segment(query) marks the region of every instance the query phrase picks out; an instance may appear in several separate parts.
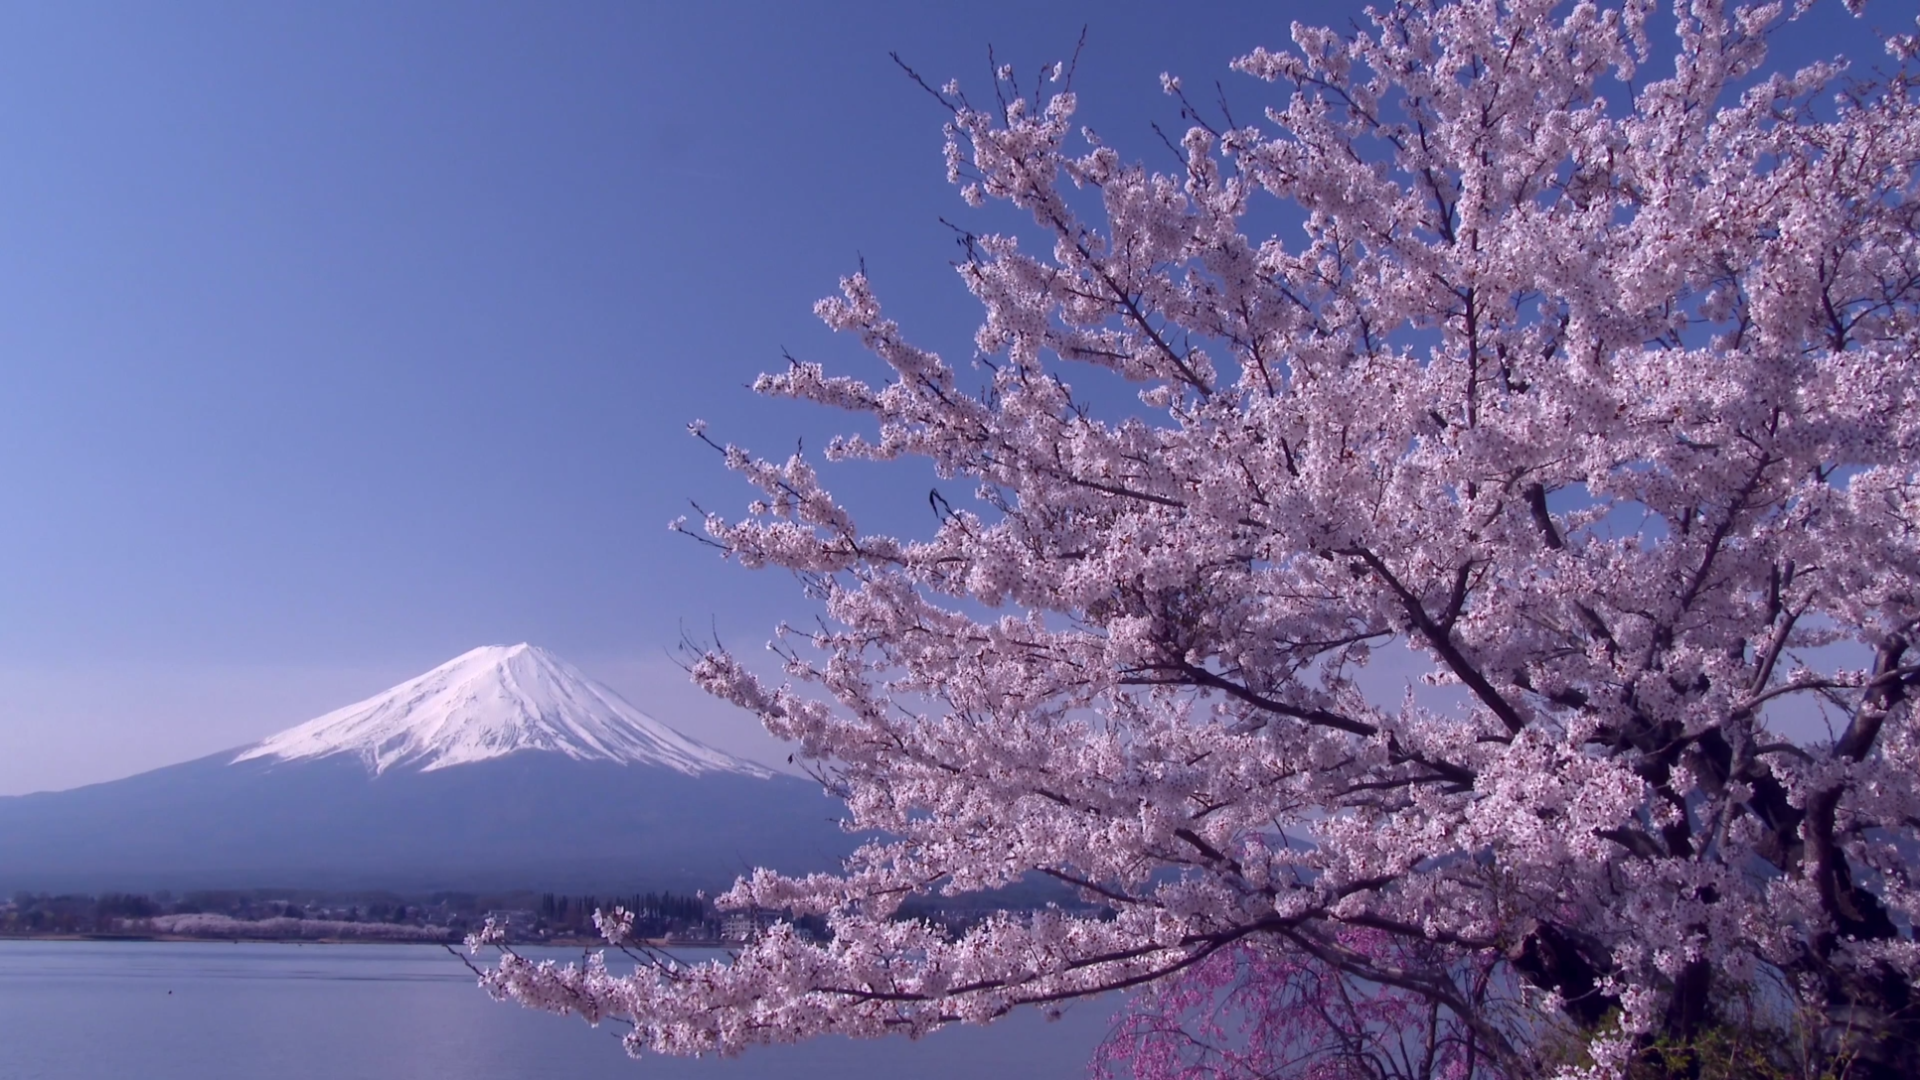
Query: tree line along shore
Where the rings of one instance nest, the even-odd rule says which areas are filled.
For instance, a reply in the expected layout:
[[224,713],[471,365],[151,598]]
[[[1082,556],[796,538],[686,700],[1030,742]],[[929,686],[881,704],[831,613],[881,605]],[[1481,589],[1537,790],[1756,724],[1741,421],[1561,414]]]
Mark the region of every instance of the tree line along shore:
[[537,893],[530,891],[403,894],[383,891],[335,892],[284,889],[92,894],[19,893],[0,903],[0,938],[403,942],[456,942],[491,919],[516,943],[597,943],[594,910],[619,906],[635,913],[635,936],[674,942],[720,942],[729,929],[728,917],[701,896],[662,892],[602,896]]
[[[776,921],[790,922],[804,939],[823,940],[831,935],[823,919],[761,909],[741,911],[718,908],[704,893],[665,892],[578,894],[529,891],[411,893],[256,889],[97,893],[20,892],[0,902],[0,939],[452,943],[492,921],[505,930],[509,944],[601,945],[594,913],[619,907],[633,914],[632,938],[665,945],[719,946],[753,940]],[[926,922],[959,934],[991,913],[1080,906],[1062,890],[1024,882],[1005,889],[929,902],[925,898],[903,905],[895,917]]]

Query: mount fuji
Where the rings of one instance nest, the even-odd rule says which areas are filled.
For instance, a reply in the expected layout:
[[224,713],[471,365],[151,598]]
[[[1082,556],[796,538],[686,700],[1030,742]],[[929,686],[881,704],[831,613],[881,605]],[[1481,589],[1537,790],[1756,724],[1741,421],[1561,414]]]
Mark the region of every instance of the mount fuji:
[[232,761],[304,761],[346,755],[359,759],[374,776],[396,768],[428,772],[528,751],[554,753],[579,761],[603,761],[668,768],[684,774],[733,773],[767,779],[773,772],[699,743],[652,719],[547,650],[524,644],[480,647],[380,694],[272,736],[239,752]]
[[802,873],[836,866],[854,843],[836,824],[844,809],[821,793],[820,786],[725,753],[658,722],[547,650],[524,644],[480,647],[379,694],[241,748],[119,780],[66,791],[0,798],[0,891],[288,887],[426,889],[532,889],[715,888],[755,865]]

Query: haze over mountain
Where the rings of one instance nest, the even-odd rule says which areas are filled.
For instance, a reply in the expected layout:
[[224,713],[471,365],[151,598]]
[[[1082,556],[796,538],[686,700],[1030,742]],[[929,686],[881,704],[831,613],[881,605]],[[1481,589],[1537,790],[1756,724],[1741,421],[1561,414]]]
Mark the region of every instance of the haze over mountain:
[[829,868],[853,845],[836,824],[841,808],[812,782],[772,771],[699,742],[659,722],[544,649],[524,644],[480,647],[379,694],[237,750],[74,790],[0,798],[0,890],[310,887],[611,889],[716,887],[756,864],[798,871]]

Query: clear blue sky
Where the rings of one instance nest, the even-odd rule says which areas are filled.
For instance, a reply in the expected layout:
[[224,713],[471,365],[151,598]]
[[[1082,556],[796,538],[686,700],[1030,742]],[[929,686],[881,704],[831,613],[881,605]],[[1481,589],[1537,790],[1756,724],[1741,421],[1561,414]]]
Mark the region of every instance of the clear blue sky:
[[[988,45],[1026,72],[1065,55],[1088,26],[1078,80],[1084,119],[1136,156],[1164,155],[1147,124],[1179,125],[1156,77],[1171,70],[1198,87],[1217,77],[1251,113],[1265,92],[1225,63],[1256,44],[1284,45],[1290,20],[1341,21],[1357,4],[566,4],[246,3],[0,5],[0,753],[0,794],[100,781],[245,742],[372,692],[481,643],[532,640],[574,660],[668,722],[733,749],[754,749],[749,724],[702,700],[664,658],[684,628],[752,646],[796,603],[789,579],[739,571],[665,528],[693,500],[732,513],[749,497],[683,429],[703,416],[716,436],[774,452],[829,429],[825,415],[756,400],[743,386],[781,353],[858,364],[852,344],[825,333],[809,311],[863,255],[890,309],[919,341],[964,357],[977,313],[947,266],[954,248],[938,218],[968,213],[943,179],[939,109],[891,65],[894,49],[929,76],[985,88]],[[847,476],[852,496],[901,529],[927,525],[924,475]],[[1793,49],[1877,57],[1869,27],[1847,24],[1836,5]],[[1880,4],[1868,21],[1905,20],[1904,5]]]

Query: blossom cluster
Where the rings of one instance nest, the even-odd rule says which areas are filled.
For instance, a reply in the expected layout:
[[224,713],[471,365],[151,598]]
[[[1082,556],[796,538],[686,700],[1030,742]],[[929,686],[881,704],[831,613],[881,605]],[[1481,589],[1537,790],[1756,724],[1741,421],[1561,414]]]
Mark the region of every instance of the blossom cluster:
[[[1254,50],[1235,66],[1274,88],[1261,123],[1211,122],[1191,104],[1177,171],[1135,164],[1077,125],[1071,84],[977,108],[949,83],[948,170],[968,201],[1018,212],[1005,232],[971,235],[958,273],[983,310],[971,367],[910,343],[861,274],[816,310],[887,365],[882,381],[797,362],[756,389],[856,413],[867,433],[834,440],[827,462],[918,457],[971,488],[919,539],[865,532],[808,458],[769,459],[726,445],[726,462],[763,493],[744,518],[707,517],[706,539],[743,564],[803,574],[824,605],[818,628],[782,631],[780,683],[718,648],[693,667],[704,688],[757,714],[846,797],[850,826],[878,834],[837,875],[745,877],[726,901],[826,916],[832,941],[812,944],[778,927],[726,964],[557,967],[507,957],[485,977],[492,991],[536,1006],[631,1021],[634,1050],[704,1054],[825,1033],[915,1032],[1107,991],[1266,970],[1380,991],[1379,1009],[1429,1008],[1456,1062],[1508,1077],[1547,1070],[1544,1031],[1591,1039],[1587,1071],[1616,1072],[1636,1037],[1698,1029],[1726,994],[1776,986],[1821,1018],[1821,1051],[1868,1077],[1912,1075],[1920,1054],[1911,857],[1920,827],[1920,734],[1910,701],[1920,657],[1920,101],[1906,75],[1857,84],[1841,61],[1770,71],[1765,40],[1801,8],[1679,0],[1666,18],[1648,1],[1441,0],[1384,7],[1351,33],[1295,25],[1290,51]],[[1036,873],[1072,886],[1101,912],[1005,914],[955,936],[894,914],[906,897],[998,887]],[[1369,693],[1369,660],[1406,651],[1463,703]],[[1796,701],[1826,712],[1831,738],[1787,739],[1775,719]],[[1251,234],[1275,210],[1298,231]]]

